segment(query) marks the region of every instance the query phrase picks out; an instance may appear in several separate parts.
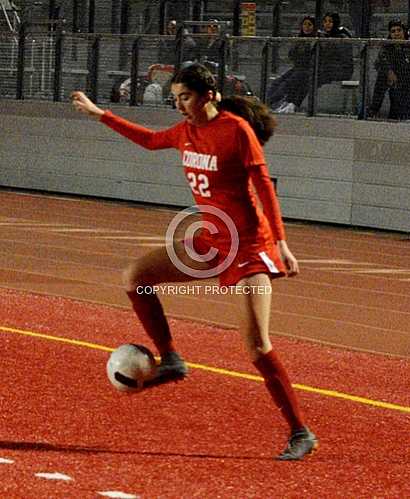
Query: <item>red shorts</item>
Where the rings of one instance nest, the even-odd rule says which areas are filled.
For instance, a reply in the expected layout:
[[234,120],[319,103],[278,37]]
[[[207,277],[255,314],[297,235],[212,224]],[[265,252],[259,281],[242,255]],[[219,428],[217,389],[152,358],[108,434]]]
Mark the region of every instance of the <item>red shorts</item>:
[[[239,247],[236,255],[225,269],[223,264],[229,256],[229,252],[230,248],[217,248],[219,253],[209,262],[210,267],[214,268],[221,263],[223,270],[217,275],[220,286],[231,286],[236,285],[239,281],[245,277],[259,273],[264,273],[269,274],[271,278],[276,278],[286,276],[286,269],[279,255],[276,245],[270,241],[256,243],[254,242],[246,244],[242,242]],[[199,254],[205,254],[213,247],[212,242],[197,236],[194,240],[194,247]]]

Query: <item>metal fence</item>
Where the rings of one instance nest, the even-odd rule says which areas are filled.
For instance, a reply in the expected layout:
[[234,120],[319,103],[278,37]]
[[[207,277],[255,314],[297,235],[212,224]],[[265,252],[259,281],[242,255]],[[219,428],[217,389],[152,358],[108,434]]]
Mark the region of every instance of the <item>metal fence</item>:
[[[184,33],[182,37],[150,35],[75,34],[64,32],[58,24],[51,30],[42,30],[40,26],[23,24],[18,34],[0,32],[0,98],[67,101],[73,89],[83,89],[98,103],[125,103],[132,106],[144,104],[162,106],[171,104],[169,82],[174,70],[189,61],[197,60],[207,65],[216,75],[222,94],[254,94],[278,112],[284,111],[285,104],[294,103],[283,112],[303,112],[310,116],[326,114],[363,119],[406,119],[410,111],[410,41],[400,42],[376,39],[339,39],[283,37],[242,37],[192,34]],[[380,56],[388,54],[395,68],[396,80],[389,79],[387,66],[380,63]],[[392,107],[404,110],[400,113],[392,112]]]

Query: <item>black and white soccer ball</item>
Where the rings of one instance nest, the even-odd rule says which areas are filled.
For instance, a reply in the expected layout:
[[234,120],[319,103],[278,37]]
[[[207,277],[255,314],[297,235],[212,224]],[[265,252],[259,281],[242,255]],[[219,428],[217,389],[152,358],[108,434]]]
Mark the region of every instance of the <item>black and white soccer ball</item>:
[[146,347],[142,345],[130,344],[125,344],[120,346],[111,353],[106,366],[108,378],[112,385],[117,389],[121,391],[132,392],[137,392],[143,389],[144,381],[152,379],[155,374],[156,368],[156,363],[152,352]]

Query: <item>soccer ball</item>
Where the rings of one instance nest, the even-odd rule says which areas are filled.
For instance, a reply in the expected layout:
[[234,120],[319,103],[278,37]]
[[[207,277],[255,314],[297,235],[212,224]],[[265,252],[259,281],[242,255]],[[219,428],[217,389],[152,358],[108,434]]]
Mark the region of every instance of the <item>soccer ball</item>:
[[137,392],[143,389],[144,381],[151,379],[155,375],[156,363],[153,354],[148,348],[142,345],[128,344],[123,344],[111,353],[106,366],[108,378],[112,385],[120,391]]

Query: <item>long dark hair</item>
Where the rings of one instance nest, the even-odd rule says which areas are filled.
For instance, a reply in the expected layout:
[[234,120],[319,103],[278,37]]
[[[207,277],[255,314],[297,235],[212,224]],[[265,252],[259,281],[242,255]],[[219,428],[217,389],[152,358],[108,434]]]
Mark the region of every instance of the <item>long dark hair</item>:
[[324,33],[328,35],[329,36],[337,35],[338,34],[341,23],[340,15],[338,13],[334,12],[328,12],[324,14],[322,18],[322,23],[326,17],[332,18],[333,24],[331,31],[328,33],[324,31]]
[[[317,35],[316,19],[312,16],[310,15],[305,15],[302,20],[301,19],[300,26],[299,37],[316,37]],[[308,20],[313,25],[313,29],[311,34],[305,34],[303,30],[303,24],[305,20]]]
[[184,84],[189,90],[194,91],[201,95],[206,94],[210,89],[216,97],[217,92],[217,84],[215,79],[211,72],[204,65],[197,63],[193,63],[184,67],[174,74],[171,80],[171,84]]
[[[266,143],[274,133],[276,122],[274,117],[269,108],[256,98],[252,97],[234,95],[229,97],[224,98],[216,104],[219,111],[228,111],[245,119],[250,125],[254,131],[257,138],[262,145]],[[206,94],[208,91],[212,91],[215,97],[217,94],[217,84],[215,79],[211,72],[203,65],[198,63],[192,63],[179,71],[172,77],[171,84],[183,84],[190,90],[202,95]]]
[[276,125],[276,121],[269,108],[255,97],[234,95],[229,97],[223,98],[217,105],[218,110],[225,110],[241,117],[247,121],[254,131],[256,136],[261,144],[262,146],[270,139],[274,132]]

